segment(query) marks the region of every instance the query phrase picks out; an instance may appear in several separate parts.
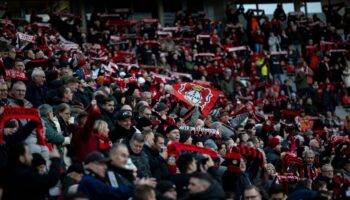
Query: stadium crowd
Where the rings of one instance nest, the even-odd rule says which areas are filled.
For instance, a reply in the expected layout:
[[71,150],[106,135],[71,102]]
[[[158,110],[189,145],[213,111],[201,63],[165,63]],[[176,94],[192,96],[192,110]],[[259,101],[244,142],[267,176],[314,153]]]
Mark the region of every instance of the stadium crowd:
[[[263,11],[236,9],[226,6],[226,22],[208,20],[202,12],[179,11],[173,24],[162,27],[157,19],[145,19],[136,23],[128,9],[111,9],[107,12],[93,12],[89,20],[87,32],[82,31],[80,17],[68,14],[52,13],[48,22],[33,13],[29,22],[13,19],[8,15],[0,21],[0,54],[1,58],[0,105],[0,200],[53,199],[91,200],[106,199],[163,200],[188,199],[213,200],[252,199],[289,200],[310,199],[346,199],[350,197],[350,118],[342,119],[335,114],[336,106],[350,106],[350,11],[347,7],[341,16],[336,9],[324,8],[326,23],[315,14],[308,18],[301,12],[286,13],[279,4],[272,17],[267,17]],[[177,85],[184,86],[182,94]]]

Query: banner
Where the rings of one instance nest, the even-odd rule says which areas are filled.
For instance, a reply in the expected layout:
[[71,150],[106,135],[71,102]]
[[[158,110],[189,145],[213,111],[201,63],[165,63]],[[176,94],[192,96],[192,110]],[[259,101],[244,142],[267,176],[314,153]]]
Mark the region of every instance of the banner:
[[29,42],[31,43],[35,43],[35,36],[22,33],[19,32],[17,33],[20,40],[23,41]]
[[220,91],[207,87],[203,87],[203,86],[192,83],[181,83],[179,84],[173,85],[173,88],[175,97],[191,106],[196,106],[200,107],[204,116],[207,116],[211,110],[214,105],[220,94]]
[[183,126],[179,128],[180,130],[185,132],[189,132],[193,135],[207,135],[211,137],[215,137],[217,139],[221,139],[221,137],[220,133],[217,129],[203,128],[199,128],[187,126]]
[[0,130],[1,128],[0,137],[0,144],[3,144],[4,140],[3,139],[4,135],[3,131],[5,127],[5,123],[10,120],[15,119],[30,119],[35,121],[39,123],[39,124],[37,128],[37,143],[40,145],[46,145],[45,137],[43,131],[43,127],[42,122],[39,116],[38,110],[33,108],[11,107],[13,106],[2,106],[0,111],[2,111],[0,115]]

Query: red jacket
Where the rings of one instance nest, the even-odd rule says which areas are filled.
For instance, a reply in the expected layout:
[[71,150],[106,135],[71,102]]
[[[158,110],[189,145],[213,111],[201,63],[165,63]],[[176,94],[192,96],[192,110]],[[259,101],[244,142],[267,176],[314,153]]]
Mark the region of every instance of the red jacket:
[[85,124],[76,134],[73,139],[73,143],[75,147],[75,154],[77,162],[82,163],[87,155],[92,152],[95,151],[99,150],[99,140],[94,133],[93,130],[94,123],[96,120],[100,115],[100,111],[97,109],[93,109],[88,117],[88,118]]

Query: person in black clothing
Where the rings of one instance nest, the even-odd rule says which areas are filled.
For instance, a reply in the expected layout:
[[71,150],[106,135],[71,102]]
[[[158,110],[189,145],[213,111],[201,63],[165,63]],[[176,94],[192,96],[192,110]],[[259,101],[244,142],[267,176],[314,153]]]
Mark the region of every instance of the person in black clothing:
[[[147,155],[149,160],[152,176],[156,178],[158,180],[165,180],[169,179],[170,175],[168,171],[166,157],[167,159],[167,155],[164,136],[163,136],[159,134],[154,135],[152,131],[150,130],[146,130],[142,133],[145,137],[146,142],[144,147],[144,151]],[[149,143],[149,136],[151,141]]]
[[118,113],[116,118],[117,122],[114,130],[110,131],[109,137],[114,144],[117,140],[124,138],[126,142],[127,141],[130,140],[133,134],[137,132],[137,129],[132,126],[132,121],[131,123],[132,116],[129,111],[124,111]]
[[32,80],[28,83],[26,93],[25,99],[26,99],[32,103],[35,108],[39,107],[41,105],[46,103],[46,98],[45,93],[46,95],[46,89],[44,86],[44,85],[46,78],[44,71],[40,68],[35,68],[32,73],[31,78]]
[[108,127],[111,131],[112,130],[115,128],[115,124],[114,122],[113,115],[115,108],[115,104],[113,98],[107,97],[103,97],[100,102],[98,102],[100,106],[99,105],[101,113],[99,120],[104,120],[106,123],[107,121]]
[[40,174],[36,169],[32,168],[32,156],[27,145],[19,143],[10,148],[9,153],[9,164],[4,179],[5,178],[3,199],[7,200],[28,199],[42,200],[46,199],[46,197],[50,188],[56,185],[59,180],[60,175],[59,158],[59,153],[57,149],[53,149],[50,155],[51,159],[51,163],[50,168],[47,174]]
[[209,174],[201,172],[197,172],[193,174],[192,173],[188,186],[189,192],[182,200],[204,199],[209,200],[221,200],[225,199],[226,196],[220,184],[213,180],[211,176]]
[[129,151],[126,145],[122,143],[120,143],[112,146],[109,153],[109,158],[110,156],[111,161],[108,166],[108,169],[107,174],[108,180],[111,186],[117,188],[124,185],[124,186],[129,185],[134,183],[136,177],[133,174],[133,170],[130,170],[126,168],[129,156]]
[[0,106],[5,106],[9,105],[10,102],[9,101],[7,97],[8,97],[8,88],[5,82],[1,82],[0,85]]
[[193,173],[197,171],[197,164],[194,155],[190,154],[183,154],[177,159],[176,164],[180,172],[179,174],[176,174],[171,177],[171,181],[176,185],[178,197],[183,197],[187,191],[188,190],[188,186],[191,175]]

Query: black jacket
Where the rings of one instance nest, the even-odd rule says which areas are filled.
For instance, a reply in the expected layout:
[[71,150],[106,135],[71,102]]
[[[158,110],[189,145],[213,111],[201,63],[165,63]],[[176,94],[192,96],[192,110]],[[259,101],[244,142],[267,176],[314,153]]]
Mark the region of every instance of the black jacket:
[[194,194],[188,194],[181,200],[224,200],[226,196],[225,193],[220,184],[214,181],[209,187],[208,189],[203,192]]
[[142,150],[141,153],[137,154],[133,153],[133,152],[128,144],[128,148],[130,153],[130,158],[135,166],[137,167],[137,176],[141,178],[144,177],[150,177],[152,176],[149,162],[151,162],[150,161],[146,153]]
[[176,174],[171,177],[171,181],[176,185],[177,194],[179,198],[183,197],[186,193],[188,190],[188,186],[191,175],[192,174],[188,174],[180,173],[181,174]]
[[[11,135],[6,136],[4,139],[5,139],[5,143],[1,145],[0,146],[0,177],[3,177],[4,177],[6,170],[6,169],[8,162],[8,152],[12,145],[19,143],[23,141],[31,134],[33,130],[37,127],[38,123],[32,120],[31,120],[24,126]],[[4,179],[0,178],[0,188],[4,183]]]
[[239,199],[241,198],[243,194],[244,188],[251,184],[251,182],[248,177],[243,174],[239,174],[226,171],[223,176],[222,179],[223,187],[226,192],[234,192],[234,193],[237,197]]
[[46,88],[42,86],[43,87],[39,87],[33,82],[29,82],[27,85],[27,87],[25,99],[26,99],[32,103],[35,108],[39,107],[41,105],[46,103]]
[[[109,184],[113,187],[118,187],[123,186],[132,185],[135,183],[133,183],[135,179],[133,175],[133,171],[131,170],[126,169],[117,167],[115,166],[110,165],[108,166],[107,177]],[[114,178],[113,176],[114,174]],[[114,179],[115,177],[115,181]]]
[[167,163],[165,159],[161,157],[158,151],[152,149],[146,145],[145,145],[143,149],[143,150],[146,154],[148,157],[149,162],[151,170],[152,176],[158,180],[168,180],[170,177],[170,175],[168,171]]
[[116,128],[109,132],[109,137],[113,143],[120,139],[126,139],[125,144],[129,140],[136,131],[136,130],[133,126],[128,130],[122,127],[117,123],[116,123],[115,127]]
[[5,176],[4,192],[3,197],[4,200],[17,200],[21,199],[32,200],[43,200],[47,198],[48,192],[50,188],[56,185],[59,180],[60,174],[60,170],[59,163],[61,161],[57,158],[53,158],[51,162],[50,168],[48,173],[43,175],[39,174],[36,170],[29,166],[25,165],[21,163],[16,163],[10,166]]
[[100,110],[101,114],[99,118],[100,120],[104,120],[108,125],[108,127],[110,130],[114,130],[115,128],[115,120],[113,118],[113,114],[108,113],[108,112],[101,108]]

